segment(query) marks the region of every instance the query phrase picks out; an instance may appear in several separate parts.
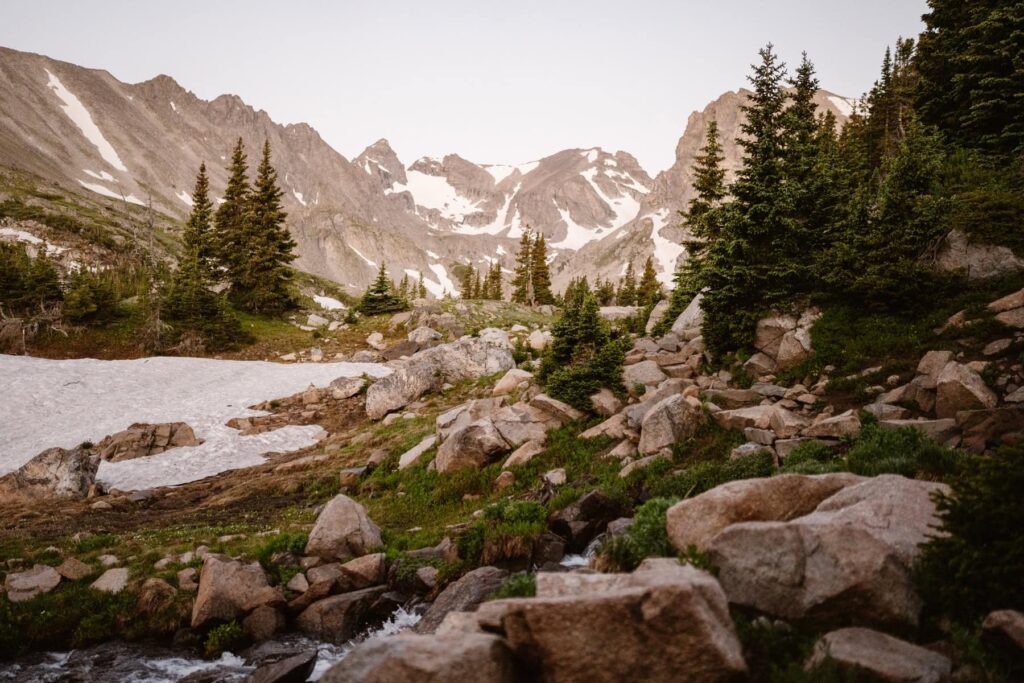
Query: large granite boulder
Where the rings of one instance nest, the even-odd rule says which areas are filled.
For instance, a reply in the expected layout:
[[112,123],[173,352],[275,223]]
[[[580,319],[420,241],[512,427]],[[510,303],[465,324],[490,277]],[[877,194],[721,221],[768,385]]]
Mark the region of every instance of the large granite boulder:
[[943,655],[880,632],[864,628],[845,628],[827,633],[818,640],[811,656],[804,667],[811,673],[828,663],[842,671],[861,676],[868,675],[870,680],[888,683],[941,683],[948,680],[951,672],[951,661]]
[[377,601],[387,590],[386,586],[377,586],[328,597],[310,604],[296,619],[296,626],[305,634],[316,639],[341,644],[350,640],[362,630],[372,612],[372,608]]
[[451,434],[438,449],[435,463],[438,471],[443,473],[470,468],[481,468],[496,460],[501,454],[509,450],[510,446],[490,419],[485,418],[471,423]]
[[815,510],[821,502],[845,487],[863,481],[862,477],[847,473],[820,475],[785,474],[772,477],[739,480],[726,483],[694,497],[683,500],[668,509],[666,516],[666,529],[670,541],[677,550],[684,552],[691,546],[704,551],[709,541],[726,528],[739,522],[766,521],[784,522],[809,514]]
[[48,593],[58,586],[61,580],[61,574],[51,566],[36,564],[29,570],[8,573],[5,579],[4,586],[8,599],[12,602],[22,602],[44,593]]
[[536,598],[492,601],[481,606],[476,619],[489,631],[503,635],[520,662],[540,680],[559,682],[566,681],[616,682],[621,681],[724,681],[737,679],[747,671],[723,591],[711,575],[673,560],[648,560],[632,574],[539,574]]
[[944,367],[937,380],[935,412],[938,418],[954,418],[958,411],[994,408],[998,402],[997,396],[985,383],[979,374],[969,366],[952,361]]
[[449,612],[472,612],[489,596],[501,587],[509,575],[509,571],[485,565],[469,572],[445,588],[416,625],[415,630],[420,633],[433,633]]
[[96,445],[94,449],[104,461],[117,462],[157,454],[173,448],[198,446],[204,442],[196,437],[191,427],[182,422],[156,424],[140,423],[133,424],[127,429],[106,437]]
[[641,433],[638,449],[641,454],[646,455],[656,453],[694,434],[705,420],[705,415],[698,399],[675,394],[658,402],[644,414],[641,424]]
[[86,497],[94,483],[99,464],[99,456],[84,448],[80,447],[74,449],[52,448],[44,451],[30,460],[15,471],[0,478],[0,497],[7,495],[32,499],[46,498],[77,499]]
[[516,666],[508,646],[497,636],[480,633],[451,633],[442,635],[399,634],[394,636],[373,638],[358,645],[339,663],[326,672],[320,680],[324,683],[405,683],[413,681],[444,682],[513,683],[524,680],[517,672]]
[[305,550],[306,554],[315,556],[328,560],[339,560],[344,561],[367,554],[383,546],[380,529],[369,517],[362,505],[343,494],[339,494],[329,501],[319,515],[310,534]]
[[444,383],[475,379],[511,369],[516,365],[508,346],[492,339],[472,338],[439,345],[414,354],[411,358],[396,364],[391,374],[373,383],[366,391],[366,413],[372,419],[379,419],[388,413],[406,406],[427,392],[439,390]]
[[193,607],[191,624],[194,629],[210,622],[225,622],[240,618],[261,605],[281,606],[285,602],[280,587],[270,587],[264,571],[258,562],[246,563],[215,554],[206,555],[200,576],[198,592]]
[[718,578],[731,603],[752,608],[780,618],[830,625],[869,624],[900,626],[916,626],[922,604],[913,584],[912,568],[920,553],[919,547],[933,534],[938,523],[932,493],[948,488],[941,484],[908,479],[895,475],[883,475],[844,487],[820,503],[812,513],[786,521],[754,521],[731,524],[705,544],[712,562],[719,569]]

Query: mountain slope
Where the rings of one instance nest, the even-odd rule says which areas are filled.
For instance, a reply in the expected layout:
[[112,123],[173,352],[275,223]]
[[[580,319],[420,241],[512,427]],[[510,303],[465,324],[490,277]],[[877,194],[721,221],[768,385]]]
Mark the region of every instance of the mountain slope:
[[[298,244],[298,268],[336,280],[356,293],[370,282],[383,261],[394,279],[423,276],[429,292],[435,296],[457,291],[456,281],[466,265],[484,266],[496,260],[509,272],[520,235],[528,226],[545,234],[552,249],[555,286],[560,287],[576,275],[619,277],[629,259],[637,266],[653,253],[663,281],[669,281],[682,248],[675,213],[688,202],[691,190],[690,164],[703,139],[706,121],[716,117],[722,132],[728,169],[735,170],[741,157],[735,143],[745,91],[727,93],[699,113],[692,114],[677,146],[674,166],[652,178],[630,154],[593,148],[563,150],[539,160],[517,165],[478,164],[451,153],[442,159],[422,158],[406,167],[385,139],[377,140],[351,162],[332,148],[307,124],[280,125],[233,94],[203,101],[165,75],[139,84],[123,84],[105,71],[89,69],[37,55],[0,47],[0,165],[28,171],[72,191],[142,205],[152,202],[155,211],[181,219],[188,213],[193,179],[200,162],[206,161],[215,195],[226,183],[225,163],[235,140],[241,137],[252,155],[269,139],[283,188],[289,227]],[[845,119],[847,102],[822,91],[818,104]]]

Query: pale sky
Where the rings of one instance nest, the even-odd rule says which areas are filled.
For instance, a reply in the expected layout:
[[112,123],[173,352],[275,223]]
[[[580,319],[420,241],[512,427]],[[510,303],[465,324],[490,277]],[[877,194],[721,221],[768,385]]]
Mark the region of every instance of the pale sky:
[[336,149],[350,159],[382,136],[388,139],[406,165],[421,157],[456,153],[477,163],[516,163],[533,160],[569,147],[630,151],[652,175],[670,165],[687,117],[726,90],[741,88],[760,47],[772,40],[786,62],[794,66],[805,49],[816,64],[822,87],[845,96],[860,96],[875,80],[884,49],[899,36],[917,36],[926,0],[713,0],[555,0],[496,2],[489,0],[267,0],[170,0],[1,0],[0,5],[0,45],[106,70],[122,81],[139,82],[164,72],[205,100],[232,92],[281,123],[308,122]]

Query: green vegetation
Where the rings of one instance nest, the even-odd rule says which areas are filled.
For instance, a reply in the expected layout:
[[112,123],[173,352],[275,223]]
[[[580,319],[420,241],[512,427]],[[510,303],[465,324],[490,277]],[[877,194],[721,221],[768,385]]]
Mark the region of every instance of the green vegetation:
[[676,554],[669,541],[666,530],[666,511],[677,502],[678,498],[654,498],[635,508],[633,522],[623,535],[611,538],[601,545],[597,552],[607,566],[616,571],[633,571],[646,557],[668,557]]
[[244,644],[246,639],[241,627],[235,620],[220,625],[212,629],[208,634],[204,644],[205,654],[209,657],[215,657],[226,651],[235,649],[239,646]]
[[542,359],[538,377],[552,396],[586,412],[593,410],[588,398],[604,386],[622,394],[621,376],[626,342],[613,334],[599,315],[597,302],[584,282],[569,292],[562,314],[553,327],[553,340]]
[[972,458],[966,461],[964,475],[952,480],[950,493],[939,493],[936,499],[943,534],[938,534],[925,546],[919,567],[919,582],[927,605],[939,615],[946,615],[970,625],[993,609],[1024,609],[1024,584],[1020,580],[1024,567],[1024,502],[1020,495],[1024,481],[1024,448],[1005,448],[992,458]]
[[491,595],[489,599],[522,598],[536,596],[536,578],[534,574],[524,573],[518,573],[510,576],[500,588]]
[[523,234],[516,257],[516,263],[514,271],[512,301],[532,306],[556,303],[551,289],[549,266],[547,259],[546,240],[539,231],[534,235],[528,227]]
[[396,312],[405,310],[409,307],[407,301],[395,293],[393,283],[387,278],[386,265],[382,262],[377,277],[364,294],[357,307],[359,312],[365,315],[370,316]]

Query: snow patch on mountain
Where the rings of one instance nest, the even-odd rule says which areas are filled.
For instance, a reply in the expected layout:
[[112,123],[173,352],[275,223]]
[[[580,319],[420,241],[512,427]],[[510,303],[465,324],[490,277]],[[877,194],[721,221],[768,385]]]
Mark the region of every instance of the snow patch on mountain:
[[112,175],[105,171],[96,172],[88,169],[83,169],[83,172],[92,177],[101,180],[109,182],[118,182]]
[[[113,191],[102,185],[95,183],[90,183],[79,179],[77,183],[95,193],[114,199],[121,199],[122,195]],[[142,206],[145,206],[145,202],[131,194],[123,197],[127,202]]]
[[360,251],[350,244],[346,245],[361,258],[365,262],[370,266],[374,268],[378,267],[377,263],[369,259],[364,255]]
[[848,117],[853,113],[854,106],[854,102],[846,98],[834,95],[829,95],[828,97],[829,101],[833,104],[841,115]]
[[183,190],[177,193],[176,195],[182,202],[191,207],[193,206],[193,200],[191,196]]
[[49,79],[47,85],[57,96],[64,103],[62,108],[66,115],[73,121],[83,134],[98,150],[102,158],[113,167],[126,173],[127,169],[119,157],[112,145],[108,142],[94,122],[91,115],[78,98],[65,87],[58,77],[48,70],[44,69]]
[[[440,264],[436,263],[428,266],[438,278],[441,291],[440,293],[430,292],[438,297],[442,296],[445,290],[453,296],[459,296],[459,291],[452,280],[450,279],[444,266]],[[425,279],[424,285],[430,289],[431,280]]]
[[443,217],[458,223],[462,222],[467,215],[474,213],[478,210],[475,202],[459,194],[455,187],[450,184],[446,178],[427,174],[420,171],[410,170],[407,174],[407,184],[396,183],[388,192],[397,192],[408,191],[412,194],[414,201],[418,206],[439,211]]
[[312,298],[320,307],[326,310],[342,310],[347,307],[340,301],[334,298],[322,295],[314,295]]
[[292,188],[292,193],[302,206],[307,206],[303,193],[297,191]]
[[661,236],[660,231],[666,224],[668,209],[662,209],[651,216],[652,224],[651,239],[654,245],[654,256],[660,268],[656,278],[663,284],[670,286],[673,282],[677,260],[685,250],[681,244]]

